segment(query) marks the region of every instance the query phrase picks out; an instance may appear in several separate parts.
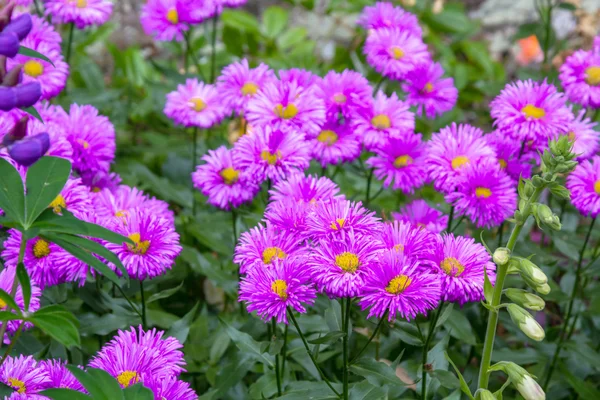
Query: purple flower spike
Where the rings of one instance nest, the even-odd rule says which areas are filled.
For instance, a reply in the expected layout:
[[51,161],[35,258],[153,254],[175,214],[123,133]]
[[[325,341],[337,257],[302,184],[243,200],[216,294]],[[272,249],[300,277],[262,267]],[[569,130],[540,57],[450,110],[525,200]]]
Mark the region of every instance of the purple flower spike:
[[23,140],[16,143],[9,148],[9,154],[13,160],[17,162],[20,166],[29,167],[42,157],[48,151],[50,144],[50,139],[48,133],[41,133],[34,136],[28,137]]
[[41,85],[37,82],[30,82],[18,86],[14,88],[15,92],[16,102],[16,107],[20,107],[20,108],[33,106],[41,97]]
[[16,94],[14,88],[10,87],[0,87],[0,110],[5,111],[9,111],[16,107]]
[[12,32],[16,34],[19,40],[22,40],[28,35],[32,28],[32,19],[30,14],[23,14],[11,20],[10,24],[2,31],[5,33]]
[[12,32],[2,32],[0,35],[0,54],[9,57],[14,57],[18,53],[19,47],[19,39],[16,33]]

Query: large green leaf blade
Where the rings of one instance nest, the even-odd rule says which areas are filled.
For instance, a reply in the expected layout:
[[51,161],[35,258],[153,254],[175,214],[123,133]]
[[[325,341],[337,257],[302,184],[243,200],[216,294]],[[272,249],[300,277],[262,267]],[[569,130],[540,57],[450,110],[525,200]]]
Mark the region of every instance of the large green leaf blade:
[[25,193],[22,179],[19,173],[8,161],[3,158],[0,158],[0,207],[9,218],[23,225],[25,221]]
[[123,400],[123,395],[113,398],[108,397],[105,393],[101,382],[91,376],[90,371],[94,368],[89,368],[87,372],[81,369],[76,366],[71,365],[67,365],[67,368],[83,386],[88,392],[94,400]]
[[31,291],[32,291],[30,278],[22,262],[17,265],[16,272],[16,276],[21,286],[24,304],[24,310],[28,312],[31,296]]
[[267,363],[270,367],[274,367],[274,357],[271,355],[261,350],[260,344],[253,339],[249,334],[242,332],[238,330],[226,322],[221,320],[222,324],[225,326],[227,333],[239,349],[244,352],[251,354],[255,357]]
[[48,312],[44,309],[42,309],[28,317],[28,320],[47,334],[68,348],[74,346],[80,347],[81,343],[78,328],[78,324],[72,314],[64,309],[60,313],[56,307],[54,307],[55,311],[53,312]]
[[62,158],[46,156],[48,157],[43,157],[28,169],[26,181],[27,192],[26,201],[26,211],[27,209],[26,223],[27,227],[31,226],[38,216],[53,202],[63,189],[71,173],[71,163],[67,160]]
[[19,48],[18,53],[19,54],[29,57],[33,58],[40,59],[47,62],[53,66],[54,67],[55,67],[51,59],[44,55],[30,48],[21,45]]
[[47,389],[39,393],[39,394],[47,397],[53,400],[90,400],[90,397],[80,392],[71,389],[59,388],[54,388],[52,389]]
[[151,390],[147,388],[140,383],[129,387],[124,390],[124,394],[125,400],[154,400],[154,396]]

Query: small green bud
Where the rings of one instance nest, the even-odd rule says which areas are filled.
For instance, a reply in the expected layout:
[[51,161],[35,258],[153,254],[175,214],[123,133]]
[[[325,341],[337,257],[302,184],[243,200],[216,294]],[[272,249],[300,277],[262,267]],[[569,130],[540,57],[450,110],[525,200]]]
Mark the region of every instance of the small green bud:
[[524,189],[525,195],[528,198],[530,198],[533,194],[535,190],[535,188],[531,182],[530,180],[526,181]]
[[536,265],[529,260],[524,258],[517,258],[520,262],[519,266],[522,277],[527,279],[534,283],[537,286],[545,284],[548,282],[548,279],[544,272]]
[[546,283],[542,285],[540,285],[534,288],[537,292],[543,295],[545,295],[549,294],[551,290],[550,286]]
[[497,400],[496,398],[489,390],[485,389],[482,389],[478,391],[479,399],[482,400]]
[[505,247],[500,247],[495,250],[493,254],[493,259],[494,263],[500,266],[508,263],[510,259],[511,255],[511,250]]
[[505,290],[505,294],[509,299],[518,304],[528,309],[535,311],[540,311],[544,309],[545,305],[545,301],[537,295],[530,293],[524,290],[520,289],[509,288]]
[[570,197],[570,191],[563,186],[557,183],[555,183],[549,187],[551,193],[558,198],[567,199]]
[[528,312],[521,307],[515,304],[509,304],[507,307],[509,313],[512,320],[521,330],[524,333],[530,338],[537,341],[542,341],[545,337],[545,333],[543,329]]
[[534,187],[538,188],[542,187],[545,183],[543,179],[538,175],[537,175],[532,178],[532,183]]
[[523,397],[526,400],[545,400],[546,396],[543,390],[531,375],[526,370],[512,362],[505,362],[502,369],[506,372],[515,387]]
[[547,205],[543,204],[537,204],[536,208],[534,208],[534,211],[538,220],[543,224],[549,227],[554,230],[561,230],[561,225],[560,218],[556,215],[553,212]]

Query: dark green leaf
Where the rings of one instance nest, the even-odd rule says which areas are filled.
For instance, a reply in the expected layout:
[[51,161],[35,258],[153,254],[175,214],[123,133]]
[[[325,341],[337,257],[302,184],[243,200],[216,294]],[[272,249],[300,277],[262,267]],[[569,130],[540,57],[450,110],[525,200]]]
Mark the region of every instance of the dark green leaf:
[[0,290],[0,300],[4,302],[8,307],[10,309],[14,310],[19,315],[21,315],[21,310],[19,306],[17,304],[12,296],[8,293],[1,289]]
[[408,344],[418,346],[423,346],[424,344],[423,339],[420,334],[416,326],[410,323],[402,321],[397,321],[394,325],[399,328],[397,331],[402,341]]
[[285,10],[280,7],[272,6],[267,8],[263,14],[263,25],[264,29],[263,31],[266,36],[271,39],[275,39],[283,30],[286,26],[288,21],[288,14]]
[[231,27],[243,32],[259,33],[260,29],[259,23],[255,17],[251,14],[245,11],[239,10],[235,10],[225,9],[221,15],[221,19],[224,24]]
[[442,326],[443,326],[446,321],[451,315],[453,311],[454,304],[452,303],[448,303],[443,307],[445,307],[437,321],[436,325],[436,329]]
[[600,391],[591,383],[583,380],[573,375],[569,370],[569,369],[561,365],[561,371],[563,376],[569,384],[575,391],[583,400],[596,400],[600,399]]
[[572,260],[577,262],[579,257],[579,252],[577,248],[573,244],[569,243],[561,238],[553,235],[553,242],[560,253],[566,256]]
[[67,160],[63,158],[47,156],[43,157],[30,167],[27,172],[26,183],[27,194],[25,199],[27,212],[26,223],[27,228],[33,224],[36,219],[57,197],[61,192],[65,185],[71,173],[71,163]]
[[196,305],[182,318],[174,323],[167,333],[167,336],[172,336],[179,340],[180,343],[184,343],[187,339],[190,329],[190,327],[196,315],[200,303],[196,303]]
[[17,170],[4,158],[0,158],[0,207],[9,218],[23,225],[25,221],[25,198],[23,182],[21,177]]
[[151,390],[147,388],[140,383],[139,383],[124,389],[124,396],[125,400],[154,400],[154,396]]
[[325,310],[325,319],[330,331],[338,331],[338,332],[342,330],[342,322],[341,307],[340,303],[336,300],[330,300],[330,307]]
[[387,393],[387,389],[384,385],[384,387],[372,385],[369,381],[365,380],[352,386],[349,393],[349,400],[361,400],[382,399],[386,398]]
[[450,358],[446,352],[444,354],[446,359],[454,369],[458,377],[460,383],[460,387],[463,393],[465,393],[470,399],[474,400],[474,398],[472,394],[471,393],[469,386],[462,375],[460,371],[456,366],[452,360]]
[[[124,399],[124,394],[118,381],[112,376],[107,372],[101,369],[95,368],[88,368],[87,371],[88,375],[102,388],[104,394],[110,399]],[[134,377],[130,382],[130,384],[136,383],[135,379],[138,377]]]
[[17,265],[16,274],[17,277],[22,290],[24,305],[24,310],[28,312],[31,296],[31,283],[30,278],[22,262]]
[[10,311],[0,311],[0,321],[20,320],[22,317]]
[[78,329],[71,319],[65,317],[61,314],[40,314],[36,313],[27,318],[27,319],[44,332],[65,346],[65,347],[80,346],[80,338]]
[[493,286],[490,281],[487,272],[487,271],[484,267],[484,297],[488,304],[491,304],[493,295]]
[[23,111],[31,115],[38,120],[43,123],[45,123],[44,122],[41,116],[37,110],[32,106],[29,107],[19,108]]
[[404,384],[396,375],[395,371],[389,366],[372,358],[361,358],[353,364],[350,368],[352,372],[365,378],[373,385],[378,386],[388,385],[397,386],[403,386]]
[[447,321],[445,325],[446,329],[450,332],[450,335],[462,341],[467,344],[476,345],[476,338],[471,326],[470,322],[466,316],[458,310],[453,310],[450,317]]
[[167,298],[173,295],[179,291],[183,285],[183,280],[179,285],[173,288],[167,289],[163,291],[156,293],[152,294],[146,302],[148,304],[161,299]]
[[326,334],[327,335],[315,339],[309,340],[308,341],[309,343],[314,344],[328,344],[337,342],[340,339],[345,336],[345,333],[341,331],[333,331],[335,332],[330,332]]
[[461,385],[458,378],[457,380],[455,375],[448,371],[444,370],[436,370],[432,371],[431,375],[438,380],[443,387],[450,389],[458,389]]
[[[104,379],[100,380],[95,377],[91,376],[90,372],[94,368],[89,368],[87,372],[81,369],[76,366],[71,365],[67,365],[67,368],[84,387],[89,393],[94,400],[122,400],[123,396],[122,392],[115,397],[108,397],[104,390],[103,386],[105,383]],[[110,379],[115,380],[109,374],[103,371]]]
[[574,4],[565,2],[561,2],[558,6],[559,8],[571,11],[575,11],[577,10],[577,6]]
[[50,59],[46,56],[34,50],[27,47],[21,45],[19,48],[18,54],[33,58],[40,59],[49,63],[54,67],[55,67],[51,59]]
[[261,360],[265,362],[272,368],[274,365],[274,357],[271,355],[262,351],[259,343],[257,342],[249,335],[236,329],[221,319],[221,323],[225,326],[227,333],[239,349],[254,356],[256,358]]
[[91,397],[78,391],[70,389],[60,388],[54,389],[47,389],[39,393],[39,394],[47,397],[53,400],[91,400]]

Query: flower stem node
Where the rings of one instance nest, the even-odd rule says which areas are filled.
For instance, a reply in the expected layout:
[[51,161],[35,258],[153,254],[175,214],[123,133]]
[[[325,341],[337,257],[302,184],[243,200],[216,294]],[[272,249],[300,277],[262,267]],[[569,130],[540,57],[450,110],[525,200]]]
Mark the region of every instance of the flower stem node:
[[511,250],[505,247],[500,247],[495,250],[493,254],[493,261],[499,266],[507,264],[510,260],[511,256]]
[[545,337],[545,333],[543,329],[528,312],[521,307],[515,304],[509,304],[507,307],[509,313],[512,320],[521,330],[524,333],[530,338],[537,341],[542,341]]
[[524,290],[520,289],[509,288],[505,290],[505,294],[509,299],[518,304],[528,309],[535,311],[540,311],[544,309],[545,305],[545,301],[537,295],[530,293]]

